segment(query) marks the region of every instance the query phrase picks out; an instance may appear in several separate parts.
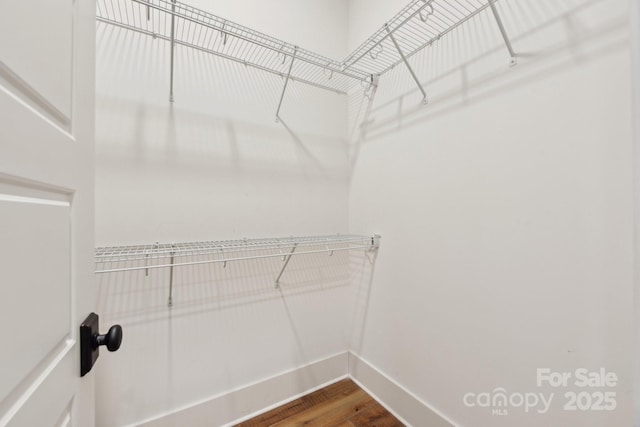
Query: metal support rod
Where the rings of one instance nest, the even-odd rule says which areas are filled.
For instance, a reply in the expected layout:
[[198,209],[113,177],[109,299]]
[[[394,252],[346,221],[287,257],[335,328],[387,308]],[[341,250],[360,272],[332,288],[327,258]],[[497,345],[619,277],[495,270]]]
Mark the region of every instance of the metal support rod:
[[174,257],[175,253],[171,252],[169,277],[170,275],[169,282],[169,292],[168,303],[168,307],[172,307],[173,303],[172,296],[173,287],[174,265]]
[[387,37],[394,32],[403,26],[417,15],[421,14],[421,13],[427,6],[431,6],[434,0],[430,0],[423,5],[417,10],[407,17],[401,22],[395,26],[393,30],[388,30],[388,24],[385,24],[385,29],[387,30],[388,34],[375,43],[368,49],[359,55],[356,59],[352,59],[353,54],[344,61],[342,62],[345,64],[349,63],[349,65],[345,67],[345,70],[349,69],[350,67],[372,51],[376,47],[382,44]]
[[504,27],[503,23],[495,5],[495,0],[488,0],[489,5],[491,9],[500,31],[509,53],[511,57],[510,65],[513,66],[517,65],[517,57],[511,43],[508,35]]
[[364,127],[368,124],[371,113],[373,107],[373,103],[376,95],[379,83],[379,75],[371,75],[371,91],[368,97],[368,101],[367,106],[364,117],[362,123]]
[[275,285],[278,289],[280,285],[280,279],[282,276],[291,258],[297,247],[297,242],[293,247],[291,251],[285,260],[281,270],[277,277],[275,281]]
[[369,120],[373,106],[375,96],[377,92],[379,81],[379,75],[371,75],[371,86],[366,108],[365,113],[359,127],[359,136],[355,146],[354,156],[357,157],[360,149],[360,144],[365,140],[367,127],[368,127],[370,123]]
[[[145,257],[145,265],[147,268],[145,268],[145,276],[149,276],[149,267],[148,269],[149,259],[150,254],[147,250],[146,252]],[[154,250],[157,250],[159,247],[159,242],[156,242],[154,246]],[[172,263],[173,265],[173,262]]]
[[423,104],[428,104],[427,96],[426,92],[412,68],[408,62],[404,54],[395,38],[389,28],[387,23],[385,24],[385,28],[388,33],[390,38],[395,46],[400,56],[423,95]]
[[291,61],[286,78],[282,92],[279,103],[277,108],[275,120],[277,124],[278,120],[279,122],[279,114],[283,101],[287,86],[290,79],[292,68],[296,57],[296,53],[298,48],[295,46]]
[[171,30],[170,53],[170,92],[169,101],[174,103],[174,62],[175,40],[175,12],[176,0],[172,0]]

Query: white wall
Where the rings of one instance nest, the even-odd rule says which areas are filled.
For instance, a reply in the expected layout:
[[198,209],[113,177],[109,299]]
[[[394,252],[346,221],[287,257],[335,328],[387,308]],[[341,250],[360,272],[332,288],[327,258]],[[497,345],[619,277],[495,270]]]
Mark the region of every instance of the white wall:
[[[362,118],[362,93],[342,97],[294,83],[287,93],[281,114],[288,128],[272,121],[283,82],[280,78],[177,48],[176,104],[168,104],[168,53],[165,43],[99,24],[97,37],[96,238],[99,245],[349,232],[384,235],[374,269],[362,255],[300,258],[290,265],[281,294],[271,287],[280,260],[178,270],[176,274],[175,307],[167,310],[168,272],[99,276],[98,307],[104,327],[117,321],[125,327],[125,341],[119,353],[102,356],[96,367],[98,424],[108,426],[141,422],[223,394],[230,415],[248,410],[238,388],[350,349],[405,390],[457,424],[466,426],[629,425],[631,414],[632,292],[632,200],[630,74],[626,0],[510,0],[497,3],[520,56],[518,68],[507,69],[508,57],[491,16],[486,12],[410,60],[430,93],[431,105],[424,107],[407,71],[400,66],[383,76],[364,138],[356,129]],[[196,2],[192,4],[334,58],[341,58],[404,5],[405,0],[251,1],[239,2]],[[619,374],[616,412],[580,413],[562,411],[563,390],[557,391],[551,413],[533,416],[514,409],[505,417],[493,416],[485,409],[464,407],[463,394],[504,388],[511,392],[535,391],[535,368],[567,369],[604,367]],[[258,397],[267,404],[278,389]],[[322,375],[299,382],[312,385]]]
[[[347,98],[293,82],[289,87],[280,113],[285,125],[273,122],[283,83],[281,78],[179,47],[176,51],[175,104],[168,103],[168,54],[167,43],[103,24],[97,24],[96,241],[98,246],[298,235],[334,234],[348,232],[348,201]],[[102,426],[126,425],[150,419],[347,350],[348,344],[343,324],[348,320],[349,257],[343,252],[329,256],[293,258],[283,278],[282,292],[274,289],[273,282],[282,264],[280,259],[193,268],[176,269],[173,309],[167,309],[168,271],[98,276],[98,307],[103,327],[120,322],[124,329],[124,342],[117,354],[102,354],[97,366],[97,423]],[[324,2],[283,0],[266,3],[256,0],[240,2],[189,2],[207,10],[334,57],[342,57],[346,44],[346,3],[337,0]],[[238,401],[225,417],[253,411],[246,402]],[[271,403],[278,389],[261,396],[264,406]],[[327,380],[311,376],[303,384]],[[291,19],[306,13],[314,19]]]
[[[349,213],[352,233],[374,230],[383,236],[372,283],[363,280],[356,306],[366,320],[353,337],[353,350],[377,369],[457,424],[465,426],[631,426],[633,225],[630,66],[627,2],[620,0],[600,1],[510,0],[497,3],[520,56],[517,68],[507,69],[508,57],[490,14],[484,13],[411,60],[431,96],[430,106],[420,106],[420,95],[403,66],[382,77],[365,138],[355,141]],[[536,388],[536,368],[571,371],[582,367],[595,370],[603,367],[618,374],[617,398],[617,410],[610,412],[564,412],[565,392],[576,388]],[[465,393],[491,392],[499,386],[511,392],[556,392],[549,414],[532,414],[513,407],[506,416],[492,416],[489,408],[463,406]],[[349,1],[351,48],[403,6],[405,1],[355,0]],[[357,93],[350,103],[353,129],[362,99]]]
[[[634,225],[635,229],[634,240],[634,263],[635,267],[634,284],[634,311],[635,315],[634,344],[634,385],[640,384],[640,343],[640,316],[636,313],[640,313],[640,253],[638,249],[640,245],[640,197],[637,196],[640,190],[640,148],[640,119],[637,114],[640,110],[640,79],[636,78],[640,72],[640,3],[636,0],[630,0],[630,14],[632,57],[632,75],[636,77],[632,79],[633,99],[633,115],[634,137],[633,153],[634,171]],[[640,425],[640,394],[634,393],[634,425]]]
[[[281,115],[285,125],[273,122],[283,84],[282,78],[178,46],[176,50],[175,104],[168,103],[169,73],[169,52],[165,42],[99,23],[97,39],[98,59],[97,108],[98,128],[96,241],[100,245],[211,238],[228,238],[346,232],[347,187],[346,98],[292,81],[284,98]],[[295,1],[270,1],[272,33],[290,40],[299,40],[301,45],[339,57],[344,50],[347,28],[338,21],[336,35],[326,37],[318,32],[300,32],[288,27],[292,15],[287,12]],[[201,1],[192,4],[260,29],[266,26],[262,2],[213,2]],[[334,24],[336,16],[346,16],[346,5],[337,1],[313,3],[314,19],[307,26],[318,30]],[[255,221],[256,210],[263,214],[264,222]]]

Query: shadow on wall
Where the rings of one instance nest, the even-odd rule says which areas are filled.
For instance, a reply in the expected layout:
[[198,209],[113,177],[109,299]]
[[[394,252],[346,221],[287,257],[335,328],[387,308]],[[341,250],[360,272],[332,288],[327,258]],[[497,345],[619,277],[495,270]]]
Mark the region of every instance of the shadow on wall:
[[[364,91],[353,95],[350,101],[350,122],[352,145],[352,165],[356,162],[360,144],[367,141],[372,141],[439,116],[450,114],[461,108],[507,91],[525,87],[529,81],[548,77],[576,63],[588,61],[593,57],[599,57],[626,45],[628,38],[626,27],[626,3],[609,0],[572,0],[568,1],[544,0],[533,2],[525,0],[511,0],[498,3],[499,10],[518,57],[518,66],[509,69],[509,57],[491,12],[487,9],[470,21],[459,27],[432,46],[424,49],[409,60],[427,91],[430,103],[426,107],[421,104],[421,95],[402,63],[382,77],[369,116],[366,106],[371,100],[371,94]],[[594,14],[600,19],[592,23]]]
[[371,254],[365,253],[363,257],[357,254],[351,256],[349,264],[350,266],[351,280],[354,285],[353,308],[350,328],[349,345],[351,351],[358,355],[360,354],[363,347],[369,309],[369,304],[373,290],[373,281],[377,258],[381,249]]
[[[98,108],[103,97],[119,100],[129,100],[162,107],[168,110],[170,106],[203,114],[215,122],[236,121],[240,124],[249,123],[255,128],[267,130],[271,133],[287,135],[275,120],[275,113],[284,85],[283,78],[206,53],[178,45],[175,49],[174,103],[169,103],[169,42],[103,23],[97,23],[97,71],[96,86]],[[309,137],[345,142],[347,97],[342,96],[291,80],[287,87],[280,115],[290,123],[289,130],[295,129],[297,141],[304,141]]]
[[[348,145],[346,141],[347,102],[346,97],[295,82],[289,83],[281,112],[281,123],[276,123],[274,115],[284,82],[280,77],[181,46],[176,48],[175,103],[169,103],[169,52],[167,42],[103,23],[97,24],[96,104],[96,240],[99,247],[150,241],[185,241],[203,239],[230,239],[247,236],[319,234],[318,230],[345,233],[348,190]],[[265,221],[256,221],[256,212],[260,212]]]
[[[124,323],[157,320],[162,318],[191,315],[201,312],[231,309],[238,306],[293,296],[304,293],[317,292],[338,287],[348,286],[355,271],[360,277],[364,274],[354,270],[354,259],[363,271],[366,261],[373,262],[369,255],[354,251],[338,251],[331,254],[313,254],[294,256],[283,271],[285,256],[241,261],[230,261],[225,265],[221,263],[208,263],[186,266],[176,266],[173,270],[172,308],[168,309],[168,300],[170,292],[171,272],[169,268],[154,268],[154,263],[147,264],[152,268],[120,272],[102,273],[97,275],[98,296],[97,300],[98,308],[104,316]],[[207,260],[206,256],[184,257],[180,262],[201,262]],[[112,262],[106,268],[113,269],[125,267],[117,262]],[[283,270],[280,286],[276,286],[275,280]],[[265,255],[257,251],[254,255]],[[311,250],[323,250],[319,247]],[[250,250],[245,256],[251,256]]]
[[346,148],[344,140],[296,132],[283,118],[277,126],[265,126],[258,123],[230,118],[212,118],[208,113],[145,103],[140,101],[101,95],[99,102],[98,123],[100,127],[97,133],[99,139],[97,149],[100,162],[117,164],[128,163],[158,164],[189,169],[203,167],[221,176],[245,172],[248,168],[254,173],[260,173],[265,178],[272,175],[275,169],[284,176],[301,174],[331,180],[344,178]]
[[301,175],[319,177],[326,180],[339,178],[346,179],[347,158],[346,129],[346,97],[327,92],[296,82],[289,83],[283,105],[280,124],[275,122],[275,110],[284,83],[281,78],[201,52],[177,46],[175,72],[175,103],[168,103],[169,73],[168,42],[99,22],[97,28],[97,119],[96,126],[98,161],[141,161],[149,164],[160,160],[185,168],[200,165],[223,174],[262,170],[262,175]]
[[[336,251],[330,257],[328,253],[295,256],[290,261],[276,289],[274,282],[283,265],[282,257],[229,262],[225,268],[221,263],[174,267],[173,308],[167,306],[169,291],[169,268],[142,270],[98,275],[97,307],[103,324],[122,323],[125,338],[122,347],[117,354],[104,357],[97,366],[97,425],[109,426],[134,424],[248,385],[285,371],[346,351],[348,344],[350,321],[363,326],[363,319],[351,320],[350,302],[352,275],[367,276],[360,268],[369,271],[373,255],[358,251]],[[357,290],[359,296],[367,290],[361,284]],[[244,408],[247,402],[238,402],[239,408]],[[312,385],[318,379],[308,378]],[[120,267],[116,262],[110,268]],[[187,261],[199,261],[196,257]]]

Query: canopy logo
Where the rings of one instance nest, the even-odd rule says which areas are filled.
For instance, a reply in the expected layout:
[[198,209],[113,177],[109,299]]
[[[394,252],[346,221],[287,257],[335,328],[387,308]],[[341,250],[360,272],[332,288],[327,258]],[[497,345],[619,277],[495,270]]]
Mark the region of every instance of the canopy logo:
[[466,407],[477,407],[490,409],[493,415],[508,415],[509,408],[524,408],[525,412],[535,411],[540,414],[548,412],[554,397],[554,393],[548,394],[532,392],[520,393],[507,393],[506,389],[499,387],[490,392],[474,393],[468,393],[464,395],[463,400]]

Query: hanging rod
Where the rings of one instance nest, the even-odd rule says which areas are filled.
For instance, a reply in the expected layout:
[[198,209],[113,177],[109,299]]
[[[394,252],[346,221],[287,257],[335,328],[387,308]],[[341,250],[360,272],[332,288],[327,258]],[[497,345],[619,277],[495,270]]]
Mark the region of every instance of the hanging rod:
[[98,21],[135,31],[163,40],[205,52],[284,77],[287,75],[288,60],[295,52],[296,64],[291,71],[290,80],[301,82],[345,95],[354,82],[367,82],[371,79],[369,74],[355,68],[344,70],[341,63],[308,50],[299,48],[294,45],[180,2],[168,0],[96,0],[96,13]]

